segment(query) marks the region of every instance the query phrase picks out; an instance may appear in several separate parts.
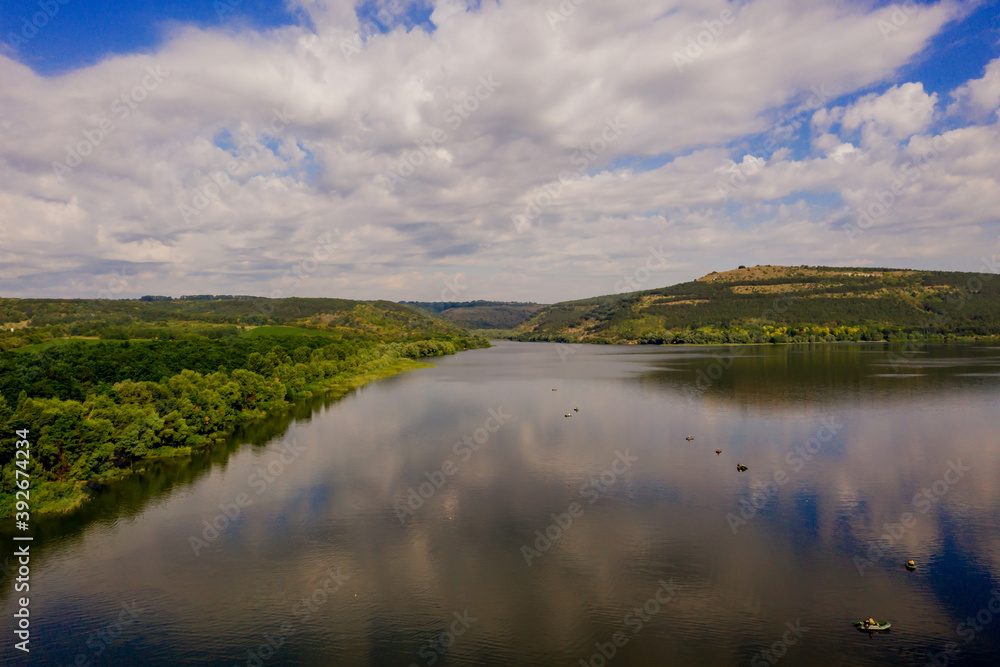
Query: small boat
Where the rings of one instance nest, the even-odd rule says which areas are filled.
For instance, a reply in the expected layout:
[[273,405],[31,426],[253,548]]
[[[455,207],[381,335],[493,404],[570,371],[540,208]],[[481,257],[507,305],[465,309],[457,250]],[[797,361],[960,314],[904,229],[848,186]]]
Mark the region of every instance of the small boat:
[[579,412],[579,408],[578,407],[574,407],[574,412]]
[[564,416],[567,418],[572,417],[572,414],[570,413],[566,413]]
[[693,436],[690,436],[690,435],[686,437],[687,442],[688,441],[692,441],[694,440]]
[[859,621],[854,624],[857,629],[864,632],[878,632],[889,631],[891,627],[890,622],[881,622],[875,621],[874,623],[867,621]]

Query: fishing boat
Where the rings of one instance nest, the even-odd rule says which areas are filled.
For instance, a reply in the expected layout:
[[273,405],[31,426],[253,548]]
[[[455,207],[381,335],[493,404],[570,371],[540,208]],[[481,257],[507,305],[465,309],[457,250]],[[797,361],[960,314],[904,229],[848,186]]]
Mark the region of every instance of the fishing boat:
[[856,622],[854,625],[858,630],[866,632],[881,632],[890,630],[891,626],[890,622],[881,622],[870,620]]

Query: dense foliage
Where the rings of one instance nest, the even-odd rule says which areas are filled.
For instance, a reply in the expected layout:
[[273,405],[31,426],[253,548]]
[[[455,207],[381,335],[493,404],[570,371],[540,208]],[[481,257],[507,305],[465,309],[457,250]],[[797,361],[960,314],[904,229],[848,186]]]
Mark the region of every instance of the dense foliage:
[[430,302],[404,301],[399,303],[432,313],[441,313],[448,310],[486,307],[501,306],[539,306],[539,304],[531,302],[496,301],[482,300],[475,300],[462,302],[454,301]]
[[942,337],[968,338],[1000,335],[1000,282],[994,274],[817,267],[755,267],[743,273],[736,271],[659,289],[558,304],[547,307],[519,328],[519,340],[661,343],[765,343],[843,341],[887,341]]
[[238,426],[257,419],[297,397],[358,382],[359,376],[374,376],[418,358],[453,353],[463,348],[488,346],[487,340],[471,337],[386,343],[362,340],[340,340],[331,336],[243,336],[221,340],[78,342],[37,352],[9,352],[0,354],[0,517],[13,512],[16,470],[14,429],[29,429],[32,457],[20,467],[31,476],[32,508],[55,509],[77,505],[85,495],[84,486],[126,474],[136,462],[146,457],[180,455],[222,440]]
[[523,323],[545,306],[530,302],[509,302],[476,300],[464,302],[425,302],[405,301],[401,303],[426,312],[438,315],[468,329],[511,329]]
[[313,328],[348,338],[401,340],[460,333],[457,329],[406,306],[388,301],[367,302],[326,298],[298,298],[270,299],[254,297],[203,296],[176,299],[146,297],[137,300],[25,299],[0,299],[0,351],[72,336],[111,339],[173,339],[197,337],[222,338],[249,327],[265,325],[286,325]]

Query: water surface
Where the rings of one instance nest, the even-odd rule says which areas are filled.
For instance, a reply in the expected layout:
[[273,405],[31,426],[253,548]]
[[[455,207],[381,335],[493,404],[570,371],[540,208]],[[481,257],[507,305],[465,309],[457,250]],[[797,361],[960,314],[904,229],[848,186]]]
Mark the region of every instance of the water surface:
[[[995,422],[1000,385],[1000,350],[987,346],[927,346],[915,351],[881,345],[705,347],[648,347],[503,343],[435,361],[438,366],[375,382],[332,404],[299,405],[299,411],[257,426],[236,442],[188,461],[163,462],[113,488],[75,515],[35,520],[31,582],[32,664],[126,664],[163,665],[678,665],[923,665],[947,655],[948,664],[992,665],[1000,651],[1000,443]],[[893,622],[892,633],[870,637],[850,624],[869,615]],[[16,610],[10,577],[4,577],[0,600],[5,619]],[[12,665],[19,656],[6,629],[0,641],[0,662]]]

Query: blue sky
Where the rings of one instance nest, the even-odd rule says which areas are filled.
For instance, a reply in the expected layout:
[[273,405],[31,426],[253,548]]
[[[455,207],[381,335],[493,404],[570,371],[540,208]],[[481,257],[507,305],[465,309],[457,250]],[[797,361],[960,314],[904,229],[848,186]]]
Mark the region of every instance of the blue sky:
[[[94,64],[109,56],[151,52],[156,49],[178,24],[189,24],[201,27],[262,30],[291,25],[312,26],[308,14],[291,8],[285,2],[262,0],[61,0],[5,0],[0,12],[0,34],[8,45],[17,43],[17,58],[41,74],[55,75]],[[416,3],[407,5],[398,13],[391,12],[387,15],[400,20],[409,27],[420,26],[428,30],[434,30],[429,20],[431,6]],[[391,28],[379,18],[380,7],[371,0],[356,5],[357,16],[382,32]],[[33,22],[38,34],[22,42],[8,35],[32,35],[33,30],[25,27],[25,21]],[[36,18],[43,12],[51,16]]]
[[[0,200],[1,293],[23,296],[89,294],[123,271],[136,277],[120,295],[188,291],[247,292],[431,300],[458,275],[469,285],[462,297],[553,301],[605,293],[654,247],[674,247],[674,261],[649,287],[689,279],[734,263],[859,264],[976,270],[983,252],[996,250],[997,97],[1000,92],[1000,1],[901,4],[778,0],[585,3],[568,12],[556,2],[335,0],[243,1],[6,0],[0,10]],[[935,141],[944,147],[869,230],[848,239],[844,230]],[[322,234],[337,234],[337,255],[293,287],[280,280]],[[696,37],[706,44],[682,69],[675,60]],[[714,36],[703,30],[727,11],[736,17]],[[626,129],[608,140],[600,133],[617,117]],[[102,117],[114,117],[112,130],[94,134]],[[81,167],[66,167],[82,144]],[[580,164],[581,147],[594,153]]]
[[[206,28],[234,27],[261,30],[289,25],[310,25],[309,15],[289,7],[286,2],[261,0],[5,0],[0,10],[0,34],[7,45],[18,41],[9,34],[24,35],[25,22],[35,20],[37,35],[18,44],[16,58],[41,74],[55,75],[94,64],[109,56],[151,52],[160,44],[174,25],[190,24]],[[997,37],[1000,26],[998,2],[982,3],[963,20],[950,25],[933,39],[933,44],[917,61],[900,70],[900,80],[921,80],[930,92],[945,92],[979,74],[986,63],[1000,55]],[[415,3],[406,5],[400,15],[408,27],[418,26],[433,32],[429,4]],[[384,31],[390,27],[379,20],[379,5],[372,0],[355,4],[358,17]],[[891,6],[895,3],[883,1],[875,6]],[[36,18],[42,12],[52,15],[46,19]]]
[[946,93],[969,79],[978,77],[987,63],[1000,55],[1000,44],[997,37],[1000,32],[1000,3],[995,1],[982,3],[961,20],[946,26],[944,30],[932,39],[931,47],[910,65],[902,68],[897,79],[921,81],[928,92]]
[[[312,27],[308,14],[289,7],[285,1],[265,0],[5,0],[0,10],[0,35],[5,43],[18,47],[11,55],[40,74],[52,76],[95,64],[110,56],[153,52],[177,25],[193,25],[208,29],[243,29],[258,30],[297,25]],[[948,24],[933,40],[929,48],[900,70],[896,81],[921,81],[928,92],[946,93],[967,80],[979,76],[987,63],[1000,55],[1000,0],[981,3],[962,20]],[[399,12],[382,12],[410,28],[416,27],[432,32],[434,27],[430,19],[431,4],[409,3]],[[383,32],[393,27],[380,20],[378,3],[368,0],[355,4],[356,14],[363,24]],[[847,102],[869,91],[856,91],[838,101]],[[890,84],[883,82],[868,90],[884,90]],[[883,1],[874,6],[891,6],[895,3]],[[26,26],[26,22],[33,22],[37,32]],[[35,35],[28,39],[18,40],[25,35]]]
[[288,11],[285,3],[260,0],[240,0],[232,5],[226,0],[64,0],[65,4],[57,0],[6,0],[0,10],[0,33],[8,44],[15,41],[8,34],[31,35],[31,28],[25,28],[25,21],[31,21],[46,8],[51,16],[47,23],[39,17],[35,23],[38,33],[18,46],[17,58],[41,74],[55,75],[92,65],[110,56],[150,52],[160,45],[173,26],[179,24],[191,24],[207,28],[216,28],[228,25],[244,27],[258,30],[301,23],[302,17]]

